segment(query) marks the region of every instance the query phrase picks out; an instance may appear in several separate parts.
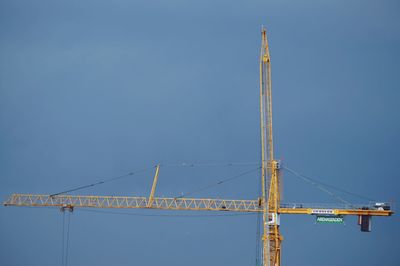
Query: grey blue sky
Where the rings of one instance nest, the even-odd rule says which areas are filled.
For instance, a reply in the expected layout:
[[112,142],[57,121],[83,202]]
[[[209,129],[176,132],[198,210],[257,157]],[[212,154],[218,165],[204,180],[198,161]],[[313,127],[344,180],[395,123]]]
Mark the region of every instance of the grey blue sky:
[[[153,165],[158,162],[181,163],[260,162],[259,134],[258,63],[261,24],[267,26],[272,60],[274,131],[276,155],[283,163],[301,173],[377,200],[399,202],[400,130],[399,89],[400,5],[396,0],[250,1],[160,1],[88,1],[46,1],[0,0],[0,197],[3,202],[12,193],[54,193]],[[256,216],[212,217],[187,218],[120,215],[77,210],[71,215],[69,262],[70,266],[151,265],[255,265],[256,243]],[[316,225],[314,216],[283,216],[281,220],[283,237],[283,265],[335,265],[394,266],[399,264],[398,240],[400,236],[399,219],[397,215],[389,218],[374,218],[372,233],[361,233],[354,217],[346,217],[345,225]],[[37,265],[44,266],[61,265],[61,243],[62,215],[58,209],[0,207],[0,264],[7,266]],[[229,167],[161,168],[157,196],[176,196],[252,168],[249,164]],[[88,195],[149,195],[153,172],[73,193]],[[191,196],[254,199],[259,194],[259,174],[255,172],[247,176]],[[283,202],[334,203],[334,199],[287,173],[283,173]],[[132,210],[123,213],[165,215],[171,212]],[[364,202],[359,199],[340,194],[351,202]],[[172,213],[189,215],[202,213]]]

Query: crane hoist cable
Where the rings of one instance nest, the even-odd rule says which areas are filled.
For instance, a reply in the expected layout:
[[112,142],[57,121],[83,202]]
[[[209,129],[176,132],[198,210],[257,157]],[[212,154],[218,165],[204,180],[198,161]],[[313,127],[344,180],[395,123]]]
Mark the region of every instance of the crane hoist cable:
[[[256,247],[255,256],[255,266],[259,266],[261,261],[261,232],[262,216],[262,212],[258,212],[257,214],[256,231],[256,242],[255,249]],[[258,198],[260,198],[262,197],[262,193],[260,185],[258,188]],[[261,170],[259,174],[261,175]]]
[[69,212],[67,219],[67,229],[66,238],[67,236],[66,242],[65,259],[65,266],[68,266],[69,250],[69,246],[70,230],[70,219],[72,212]]
[[71,192],[84,189],[87,188],[92,187],[110,182],[124,178],[136,175],[140,173],[143,173],[155,168],[157,166],[153,166],[151,167],[146,168],[139,170],[130,172],[126,174],[112,177],[105,179],[101,181],[85,185],[62,191],[57,193],[51,194],[50,197],[53,197],[61,194],[65,194]]
[[[107,214],[124,215],[128,216],[149,217],[178,217],[189,218],[194,217],[192,218],[221,217],[228,217],[233,216],[231,217],[240,216],[253,216],[257,214],[259,212],[243,213],[236,213],[214,214],[199,214],[191,215],[169,214],[145,214],[141,213],[125,212],[113,211],[101,210],[97,210],[82,208],[77,208],[73,211],[83,212],[102,213]],[[38,208],[35,206],[20,206],[20,208]],[[43,209],[54,210],[54,208],[52,207],[42,207]]]
[[350,204],[350,203],[341,198],[331,191],[324,187],[328,187],[337,191],[343,192],[343,193],[354,196],[359,198],[368,200],[369,201],[374,201],[374,200],[359,194],[351,192],[346,190],[317,180],[299,173],[292,169],[287,167],[288,166],[283,165],[282,168],[297,177],[307,182],[328,194],[340,201],[346,204]]
[[262,214],[261,212],[257,212],[257,216],[256,231],[256,252],[255,257],[256,255],[255,262],[255,266],[259,266],[260,261],[261,259],[261,255],[260,257],[261,252],[259,251],[261,251],[260,247],[261,243],[261,222]]
[[242,172],[236,175],[223,179],[219,181],[205,186],[200,188],[183,194],[179,196],[175,197],[175,199],[182,198],[192,194],[206,190],[211,188],[222,184],[239,178],[254,172],[259,170],[260,168],[261,167],[257,167],[244,172]]
[[72,209],[67,209],[69,210],[67,216],[67,218],[65,212],[66,212],[66,208],[62,208],[61,210],[63,214],[62,223],[62,230],[61,247],[62,245],[61,264],[63,266],[68,266],[69,250],[70,226],[70,217],[72,213]]
[[258,217],[261,217],[259,213],[257,215],[257,221],[256,238],[256,243],[255,248],[256,246],[255,261],[255,266],[259,265],[259,249],[260,243],[259,245],[260,241],[259,239],[260,237],[260,218]]
[[234,162],[214,163],[197,163],[189,162],[191,163],[185,162],[178,162],[176,163],[160,163],[160,166],[175,167],[184,167],[188,168],[195,167],[227,167],[243,165],[260,165],[260,162]]
[[64,248],[65,242],[65,212],[63,211],[62,217],[63,215],[62,222],[62,231],[61,248],[61,265],[64,266],[64,258],[65,246]]
[[284,169],[285,169],[296,176],[297,177],[306,182],[314,186],[318,189],[326,193],[334,198],[338,201],[345,204],[351,205],[351,203],[345,200],[339,196],[327,189],[323,187],[319,184],[313,180],[294,171],[285,167],[281,167]]
[[[157,167],[157,165],[154,166],[129,172],[125,174],[104,179],[100,181],[93,183],[76,187],[70,189],[55,193],[51,194],[50,197],[54,197],[55,196],[88,188],[103,184],[117,180],[132,176],[149,171]],[[163,166],[186,167],[218,167],[225,166],[246,165],[254,165],[260,163],[254,162],[236,162],[214,163],[189,163],[184,162],[180,163],[163,163],[158,165]]]
[[129,216],[150,217],[156,217],[177,218],[200,218],[221,217],[228,217],[253,216],[257,214],[255,213],[240,213],[218,214],[203,214],[195,215],[197,214],[192,215],[172,214],[146,214],[140,213],[124,212],[114,211],[96,210],[86,209],[80,208],[82,209],[78,209],[78,211],[103,214],[122,215]]

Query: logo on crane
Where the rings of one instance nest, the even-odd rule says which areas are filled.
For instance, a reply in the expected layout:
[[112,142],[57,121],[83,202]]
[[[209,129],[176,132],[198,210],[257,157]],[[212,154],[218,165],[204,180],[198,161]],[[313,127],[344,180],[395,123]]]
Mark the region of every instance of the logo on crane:
[[335,213],[333,209],[312,209],[311,212],[311,214],[318,214],[316,215],[321,214],[330,215],[334,215]]

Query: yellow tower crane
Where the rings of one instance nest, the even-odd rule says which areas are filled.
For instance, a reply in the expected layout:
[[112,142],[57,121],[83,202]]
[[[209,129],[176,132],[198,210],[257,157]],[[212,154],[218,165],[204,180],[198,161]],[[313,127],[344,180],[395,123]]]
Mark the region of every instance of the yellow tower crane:
[[71,211],[75,208],[106,208],[129,209],[151,209],[174,210],[249,212],[262,213],[263,217],[262,252],[262,266],[281,266],[281,247],[282,237],[279,230],[281,214],[298,214],[317,215],[317,220],[331,222],[339,221],[346,215],[358,216],[358,221],[362,231],[370,232],[370,220],[372,216],[389,216],[393,214],[389,204],[383,203],[356,205],[336,205],[328,208],[324,205],[290,204],[280,204],[280,181],[279,174],[281,166],[279,161],[274,159],[272,117],[272,107],[271,62],[267,37],[265,28],[262,28],[262,41],[260,57],[260,118],[261,140],[261,185],[262,197],[257,199],[249,200],[200,198],[186,198],[182,197],[172,198],[155,197],[156,188],[161,165],[156,166],[152,188],[148,197],[115,196],[87,196],[58,194],[48,195],[26,194],[12,194],[4,204],[6,206],[17,206],[58,207],[63,210],[67,209]]

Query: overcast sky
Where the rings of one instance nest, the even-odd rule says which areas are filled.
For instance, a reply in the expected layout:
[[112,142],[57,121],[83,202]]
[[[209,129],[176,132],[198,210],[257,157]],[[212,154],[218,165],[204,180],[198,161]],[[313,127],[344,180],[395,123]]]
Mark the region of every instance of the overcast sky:
[[[157,196],[177,196],[255,168],[260,160],[258,78],[261,24],[267,26],[272,62],[273,115],[276,157],[285,165],[303,174],[374,200],[399,202],[400,68],[400,4],[396,0],[255,1],[143,1],[58,0],[46,1],[0,0],[0,198],[3,202],[12,193],[54,193],[121,175],[157,164],[193,163],[216,164],[234,162],[254,163],[225,167],[182,167],[166,166],[161,168]],[[76,209],[70,218],[69,266],[138,265],[255,265],[257,216],[253,215],[210,217],[159,217],[141,215],[200,215],[205,213],[125,210],[129,215],[92,212]],[[317,225],[314,216],[286,216],[281,217],[281,229],[283,236],[282,265],[399,265],[398,241],[400,233],[398,215],[388,218],[373,218],[372,233],[361,233],[355,217],[345,217],[345,225]],[[62,233],[62,213],[56,208],[30,208],[0,207],[0,264],[10,266],[34,265],[47,266],[61,265]],[[148,195],[154,173],[150,171],[133,177],[71,193],[75,195]],[[190,196],[254,200],[259,194],[259,175],[257,171],[233,181]],[[318,203],[337,203],[334,198],[284,171],[283,176],[283,202]],[[369,201],[337,192],[340,196],[353,203]]]

